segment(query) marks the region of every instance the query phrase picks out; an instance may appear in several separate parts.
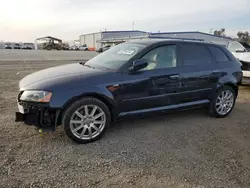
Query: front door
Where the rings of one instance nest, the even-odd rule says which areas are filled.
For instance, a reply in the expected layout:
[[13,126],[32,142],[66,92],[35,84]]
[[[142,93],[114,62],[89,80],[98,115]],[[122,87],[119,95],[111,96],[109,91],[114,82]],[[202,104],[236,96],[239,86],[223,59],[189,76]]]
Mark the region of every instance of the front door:
[[161,110],[162,107],[167,106],[173,106],[178,104],[178,91],[180,87],[180,80],[178,63],[177,52],[177,45],[172,44],[158,47],[153,49],[147,53],[141,58],[148,62],[147,67],[135,73],[124,73],[123,78],[123,82],[121,85],[119,102],[120,110],[119,108],[120,115],[125,115],[131,113],[145,112],[152,111]]

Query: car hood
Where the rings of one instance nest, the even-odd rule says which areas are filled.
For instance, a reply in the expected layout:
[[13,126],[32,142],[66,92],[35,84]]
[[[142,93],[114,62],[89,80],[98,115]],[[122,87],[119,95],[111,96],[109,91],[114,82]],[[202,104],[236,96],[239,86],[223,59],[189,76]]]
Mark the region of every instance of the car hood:
[[78,63],[73,63],[75,64],[71,64],[60,66],[54,67],[42,70],[31,74],[23,78],[19,83],[20,90],[35,89],[43,89],[51,87],[54,85],[59,85],[66,82],[74,84],[74,81],[84,78],[89,78],[95,75],[99,75],[105,71],[97,69],[96,69],[85,66]]

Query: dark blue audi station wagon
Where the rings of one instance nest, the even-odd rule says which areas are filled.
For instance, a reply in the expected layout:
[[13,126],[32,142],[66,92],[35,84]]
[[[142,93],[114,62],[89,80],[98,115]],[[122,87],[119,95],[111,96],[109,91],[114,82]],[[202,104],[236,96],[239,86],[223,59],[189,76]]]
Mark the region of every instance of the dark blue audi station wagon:
[[139,115],[150,115],[154,113],[207,106],[211,115],[220,118],[225,117],[233,110],[238,93],[238,87],[242,79],[241,63],[223,46],[207,43],[188,40],[147,39],[131,41],[117,45],[88,61],[60,66],[47,69],[28,75],[19,82],[20,91],[18,98],[18,106],[19,112],[16,112],[16,121],[21,121],[28,125],[33,125],[44,131],[55,131],[59,125],[63,125],[66,135],[74,141],[80,143],[92,142],[100,138],[105,133],[111,122],[121,117]]

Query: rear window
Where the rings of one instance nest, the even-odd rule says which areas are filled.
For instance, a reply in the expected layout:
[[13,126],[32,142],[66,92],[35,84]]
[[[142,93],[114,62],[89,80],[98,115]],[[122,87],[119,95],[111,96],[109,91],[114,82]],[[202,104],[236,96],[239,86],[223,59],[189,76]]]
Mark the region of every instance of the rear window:
[[184,66],[197,65],[201,65],[208,64],[212,63],[212,58],[208,50],[204,45],[192,44],[183,44],[182,48],[183,62]]
[[217,47],[209,46],[209,49],[215,58],[216,61],[219,62],[225,62],[230,61],[226,55],[221,49]]

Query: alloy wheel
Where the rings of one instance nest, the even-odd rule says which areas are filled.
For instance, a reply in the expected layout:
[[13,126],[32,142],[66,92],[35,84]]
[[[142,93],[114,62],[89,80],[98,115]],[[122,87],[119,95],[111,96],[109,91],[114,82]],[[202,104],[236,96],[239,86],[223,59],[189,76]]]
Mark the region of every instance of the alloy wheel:
[[221,92],[217,97],[216,102],[216,106],[215,106],[217,113],[223,116],[224,115],[225,115],[230,112],[233,106],[235,98],[234,100],[234,93],[233,95],[232,91],[228,90],[225,90]]
[[89,140],[94,138],[98,136],[103,130],[105,126],[106,122],[106,116],[103,110],[99,107],[95,105],[85,105],[76,110],[71,117],[70,122],[70,129],[74,136],[75,136],[80,139],[85,140]]

